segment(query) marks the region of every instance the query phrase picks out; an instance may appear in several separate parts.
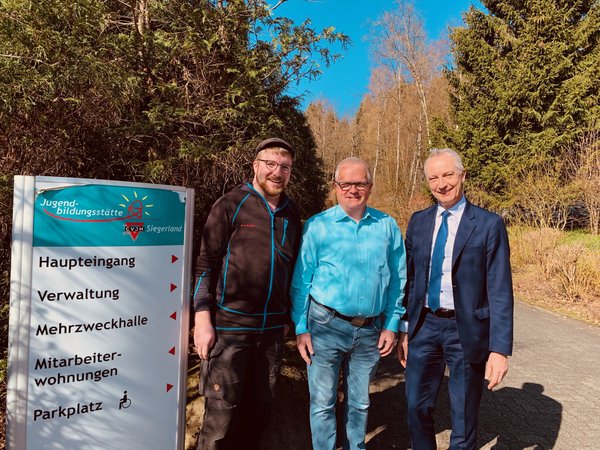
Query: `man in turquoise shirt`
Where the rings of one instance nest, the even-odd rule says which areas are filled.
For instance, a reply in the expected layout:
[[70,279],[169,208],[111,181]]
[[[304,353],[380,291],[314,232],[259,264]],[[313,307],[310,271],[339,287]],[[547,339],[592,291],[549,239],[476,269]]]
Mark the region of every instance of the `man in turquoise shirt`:
[[337,166],[334,183],[338,205],[312,217],[305,223],[302,242],[292,281],[292,318],[295,324],[298,350],[307,364],[310,399],[310,420],[314,450],[336,450],[336,426],[335,409],[339,371],[343,370],[344,403],[343,422],[346,429],[341,441],[343,449],[364,449],[369,401],[369,383],[375,372],[380,357],[386,356],[393,349],[400,318],[404,313],[402,298],[406,275],[405,247],[400,230],[392,217],[366,205],[373,185],[369,166],[361,159],[352,157],[341,161]]

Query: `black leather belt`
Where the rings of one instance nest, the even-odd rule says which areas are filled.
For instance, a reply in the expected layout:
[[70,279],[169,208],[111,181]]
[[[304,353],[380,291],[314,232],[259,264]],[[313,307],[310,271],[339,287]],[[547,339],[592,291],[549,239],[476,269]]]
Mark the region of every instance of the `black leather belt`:
[[424,307],[426,313],[431,314],[437,317],[449,319],[454,319],[455,317],[455,310],[451,309],[441,308],[439,308],[435,311],[434,311],[427,307]]
[[359,327],[367,326],[373,323],[379,316],[367,317],[354,317],[345,315],[340,313],[336,310],[320,303],[310,296],[311,301],[312,301],[326,310],[332,313],[334,316],[349,322],[354,326]]

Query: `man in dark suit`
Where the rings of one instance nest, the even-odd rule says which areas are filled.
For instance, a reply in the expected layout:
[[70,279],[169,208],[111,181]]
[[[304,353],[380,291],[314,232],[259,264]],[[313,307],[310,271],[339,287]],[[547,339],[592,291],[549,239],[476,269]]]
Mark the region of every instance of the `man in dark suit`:
[[508,356],[512,353],[513,333],[513,296],[507,232],[502,219],[497,215],[469,203],[463,195],[463,183],[466,175],[459,155],[451,149],[433,149],[425,164],[425,173],[429,187],[439,204],[413,214],[409,222],[406,237],[407,261],[407,281],[405,297],[407,332],[401,334],[397,350],[399,362],[405,367],[409,432],[414,450],[436,449],[433,413],[436,400],[446,365],[449,371],[448,389],[450,398],[452,426],[450,449],[474,449],[476,444],[477,420],[479,406],[485,379],[490,390],[500,383],[508,371]]

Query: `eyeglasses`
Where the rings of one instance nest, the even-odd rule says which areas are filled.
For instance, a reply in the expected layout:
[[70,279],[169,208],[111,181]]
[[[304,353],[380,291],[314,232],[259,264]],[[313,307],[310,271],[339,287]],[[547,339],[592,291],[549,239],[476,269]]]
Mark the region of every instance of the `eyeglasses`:
[[366,191],[371,185],[371,183],[367,182],[342,182],[334,181],[334,185],[335,184],[343,191],[350,191],[353,185],[359,191]]
[[258,161],[264,162],[266,166],[269,170],[274,171],[279,167],[280,167],[282,172],[287,174],[291,172],[292,168],[290,165],[277,163],[276,161],[271,160],[267,160],[256,158],[257,162]]

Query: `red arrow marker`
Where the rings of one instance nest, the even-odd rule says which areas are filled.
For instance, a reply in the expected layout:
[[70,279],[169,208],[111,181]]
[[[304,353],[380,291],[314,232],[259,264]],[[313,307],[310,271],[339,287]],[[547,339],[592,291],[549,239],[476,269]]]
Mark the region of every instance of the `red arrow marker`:
[[170,317],[174,320],[176,320],[177,312],[172,313],[169,317]]
[[167,383],[166,388],[166,392],[169,392],[174,386],[174,385]]
[[175,284],[171,283],[170,286],[170,291],[172,292],[178,287]]
[[175,347],[172,347],[169,351],[170,354],[175,355]]
[[172,263],[175,263],[179,258],[177,256],[173,255],[172,255],[171,259]]

